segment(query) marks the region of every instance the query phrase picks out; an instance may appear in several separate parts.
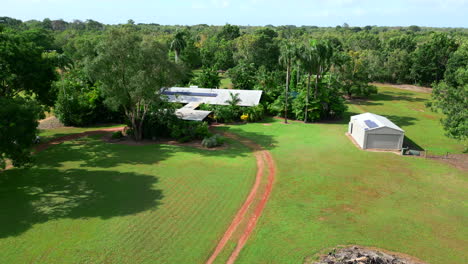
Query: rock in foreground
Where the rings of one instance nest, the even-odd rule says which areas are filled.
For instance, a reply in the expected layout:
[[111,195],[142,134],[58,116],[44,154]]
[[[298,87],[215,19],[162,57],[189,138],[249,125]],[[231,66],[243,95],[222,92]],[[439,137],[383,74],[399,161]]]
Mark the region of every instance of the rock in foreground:
[[387,252],[386,253],[375,249],[371,249],[357,246],[345,247],[347,248],[334,249],[326,255],[322,256],[318,262],[314,262],[314,264],[423,264],[425,263],[409,256],[402,254]]

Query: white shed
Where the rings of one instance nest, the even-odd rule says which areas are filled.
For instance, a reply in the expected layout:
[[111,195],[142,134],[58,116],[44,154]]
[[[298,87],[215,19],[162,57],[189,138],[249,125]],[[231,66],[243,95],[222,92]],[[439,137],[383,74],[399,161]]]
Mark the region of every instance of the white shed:
[[385,117],[371,113],[365,113],[359,115],[351,116],[349,124],[348,132],[362,149],[393,149],[398,150],[402,148],[404,137],[404,130],[403,130]]

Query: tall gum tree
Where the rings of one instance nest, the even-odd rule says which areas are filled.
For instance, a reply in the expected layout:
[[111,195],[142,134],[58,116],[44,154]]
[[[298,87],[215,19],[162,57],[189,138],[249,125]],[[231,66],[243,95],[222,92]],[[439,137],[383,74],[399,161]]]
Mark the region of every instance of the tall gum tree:
[[98,55],[92,63],[90,69],[90,73],[96,80],[101,82],[101,87],[106,104],[113,109],[122,108],[132,128],[135,140],[142,140],[142,127],[151,105],[161,100],[161,89],[172,85],[178,81],[181,77],[181,71],[179,67],[168,59],[168,51],[166,47],[150,38],[144,38],[138,34],[132,25],[110,30],[97,48]]

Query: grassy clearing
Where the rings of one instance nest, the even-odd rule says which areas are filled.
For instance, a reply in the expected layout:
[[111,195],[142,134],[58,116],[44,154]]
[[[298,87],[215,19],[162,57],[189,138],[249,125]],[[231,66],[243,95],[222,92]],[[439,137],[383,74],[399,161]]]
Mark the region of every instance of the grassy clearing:
[[220,88],[223,89],[233,89],[234,87],[234,86],[231,79],[224,73],[222,74],[220,74],[221,80]]
[[468,213],[465,206],[468,199],[466,174],[446,164],[420,158],[404,157],[389,153],[366,152],[356,148],[344,134],[347,128],[347,121],[337,124],[304,124],[295,122],[286,126],[277,120],[271,119],[264,124],[258,123],[229,127],[230,131],[248,137],[269,149],[274,157],[278,167],[277,179],[270,199],[253,235],[240,255],[237,263],[302,263],[305,257],[313,255],[323,249],[342,244],[357,244],[378,247],[410,254],[432,263],[466,263]]
[[463,144],[455,140],[446,137],[440,121],[443,115],[438,113],[433,112],[424,105],[430,98],[431,94],[404,90],[396,88],[378,86],[379,93],[375,95],[370,96],[369,100],[361,101],[356,101],[350,105],[350,111],[357,113],[366,112],[371,112],[385,116],[404,129],[407,139],[407,143],[420,148],[429,150],[430,153],[442,155],[447,152],[454,153],[462,153],[464,150]]
[[35,167],[27,169],[13,169],[0,174],[0,263],[200,263],[204,262],[247,195],[255,176],[255,160],[248,148],[231,141],[231,148],[219,151],[201,150],[193,148],[164,145],[131,146],[105,143],[95,136],[80,139],[58,145],[37,154]]

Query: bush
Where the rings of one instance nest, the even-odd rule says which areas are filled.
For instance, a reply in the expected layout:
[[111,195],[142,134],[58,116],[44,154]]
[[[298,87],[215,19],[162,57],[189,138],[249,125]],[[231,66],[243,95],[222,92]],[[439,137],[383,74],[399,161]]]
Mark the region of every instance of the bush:
[[217,134],[214,135],[210,137],[205,137],[202,141],[202,146],[207,148],[211,148],[223,145],[225,140],[223,137]]
[[174,112],[178,105],[176,104],[169,104],[156,107],[154,105],[143,125],[143,138],[147,139],[164,138],[173,138],[181,142],[187,142],[196,139],[202,139],[210,134],[208,130],[208,125],[206,122],[188,121],[182,120],[177,117]]
[[117,112],[110,111],[103,103],[103,99],[97,86],[97,85],[90,83],[85,75],[77,70],[65,74],[63,79],[54,83],[54,88],[58,91],[58,95],[54,110],[55,113],[61,122],[68,126],[83,126],[97,123],[112,122],[120,122],[122,118],[122,114]]
[[121,131],[117,131],[113,133],[112,132],[111,138],[114,139],[119,139],[123,138],[123,135]]
[[[263,119],[265,113],[265,109],[262,104],[252,107],[247,107],[224,105],[213,105],[203,104],[198,107],[202,110],[213,111],[213,117],[217,122],[224,123],[230,123],[234,122],[243,121],[254,122]],[[241,118],[243,115],[247,115],[246,121]]]
[[221,79],[216,69],[212,68],[203,68],[202,70],[195,79],[194,81],[198,86],[208,88],[216,88],[220,86]]
[[246,121],[251,122],[255,122],[263,119],[265,114],[265,108],[262,106],[264,105],[259,104],[259,105],[252,107],[245,107],[243,108],[244,114],[242,114],[247,116]]

